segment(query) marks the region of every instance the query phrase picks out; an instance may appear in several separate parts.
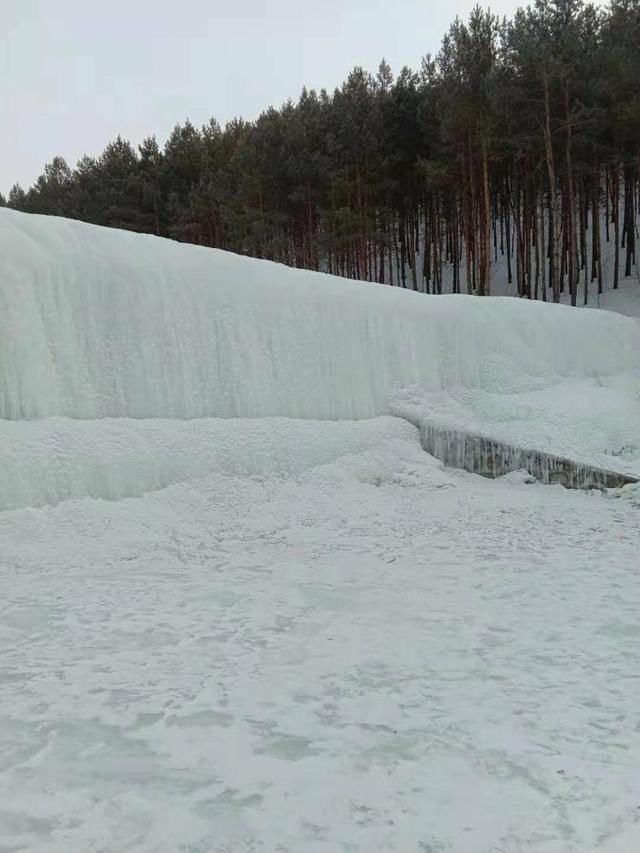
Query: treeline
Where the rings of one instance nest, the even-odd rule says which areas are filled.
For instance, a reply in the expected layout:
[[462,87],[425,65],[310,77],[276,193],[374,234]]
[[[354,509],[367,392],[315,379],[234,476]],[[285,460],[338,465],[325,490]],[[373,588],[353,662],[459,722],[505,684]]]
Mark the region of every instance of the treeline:
[[[99,224],[151,233],[350,277],[399,285],[421,291],[489,293],[496,262],[504,263],[508,279],[522,296],[558,300],[565,291],[572,302],[632,274],[636,261],[637,219],[640,202],[640,0],[614,0],[606,10],[575,0],[539,0],[507,21],[477,7],[466,22],[453,22],[436,57],[426,56],[418,73],[404,67],[396,78],[383,60],[375,77],[357,67],[333,94],[304,90],[297,102],[266,110],[254,123],[235,119],[222,128],[214,118],[202,128],[178,124],[162,149],[151,136],[136,149],[120,136],[97,158],[83,157],[72,170],[62,157],[55,157],[28,192],[14,185],[6,203],[19,210],[63,215]],[[603,273],[603,258],[613,258]]]

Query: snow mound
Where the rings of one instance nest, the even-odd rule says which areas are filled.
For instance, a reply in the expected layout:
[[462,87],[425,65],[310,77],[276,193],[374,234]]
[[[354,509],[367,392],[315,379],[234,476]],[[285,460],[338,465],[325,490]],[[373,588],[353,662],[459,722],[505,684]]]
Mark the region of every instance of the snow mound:
[[391,387],[416,385],[430,392],[462,387],[502,393],[525,392],[555,384],[559,378],[606,376],[640,368],[640,328],[636,320],[609,312],[585,311],[512,299],[482,299],[460,296],[430,297],[379,285],[361,284],[212,250],[56,218],[0,210],[0,419],[33,419],[60,416],[85,419],[112,417],[151,418],[255,417],[274,416],[320,419],[366,418],[387,412]]
[[[407,457],[408,464],[422,453],[416,428],[404,420],[388,417],[365,420],[330,423],[279,418],[257,420],[207,419],[186,421],[159,419],[142,420],[114,419],[87,421],[56,418],[25,422],[0,421],[0,511],[55,503],[74,498],[89,497],[116,500],[138,496],[181,482],[216,474],[246,477],[299,476],[311,468],[333,464],[344,456],[346,468],[361,480],[374,483],[401,473],[389,470],[389,451],[396,451],[392,458]],[[386,448],[386,455],[379,459],[373,448]]]

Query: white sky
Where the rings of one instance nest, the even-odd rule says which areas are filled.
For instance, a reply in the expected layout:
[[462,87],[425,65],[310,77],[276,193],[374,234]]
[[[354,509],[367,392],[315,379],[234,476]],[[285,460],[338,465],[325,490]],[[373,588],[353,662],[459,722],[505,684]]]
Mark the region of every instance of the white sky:
[[[396,73],[405,64],[417,69],[424,53],[437,51],[442,36],[455,15],[467,16],[475,0],[322,0],[312,3],[300,0],[91,0],[0,0],[0,190],[6,193],[16,180],[28,187],[55,154],[62,154],[72,166],[83,153],[96,154],[119,133],[137,143],[154,132],[162,143],[176,122],[189,118],[198,126],[213,116],[223,122],[236,115],[254,119],[262,109],[298,95],[302,87],[333,89],[356,64],[375,72],[383,55]],[[495,13],[510,14],[522,1],[494,0],[489,4]]]

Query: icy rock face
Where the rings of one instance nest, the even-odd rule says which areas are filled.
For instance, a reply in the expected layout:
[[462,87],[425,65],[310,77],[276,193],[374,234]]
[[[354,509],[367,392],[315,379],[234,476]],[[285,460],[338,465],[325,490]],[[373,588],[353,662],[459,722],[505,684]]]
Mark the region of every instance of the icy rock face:
[[460,296],[427,297],[395,288],[351,282],[221,252],[51,217],[29,216],[0,209],[0,419],[32,419],[60,416],[85,419],[111,417],[156,418],[248,417],[279,416],[322,419],[364,418],[385,412],[391,387],[413,385],[432,390],[461,386],[506,392],[542,387],[562,376],[598,376],[640,368],[639,327],[637,321],[607,312],[585,311],[512,299],[482,299]]

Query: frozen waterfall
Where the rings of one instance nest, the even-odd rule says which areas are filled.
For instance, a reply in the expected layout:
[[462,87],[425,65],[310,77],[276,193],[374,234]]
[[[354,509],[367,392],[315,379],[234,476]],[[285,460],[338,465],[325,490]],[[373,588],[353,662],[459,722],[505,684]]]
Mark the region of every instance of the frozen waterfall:
[[432,391],[461,386],[505,393],[539,388],[564,377],[607,375],[640,367],[637,321],[618,315],[508,299],[484,299],[456,296],[430,297],[380,285],[357,283],[153,237],[102,228],[60,218],[27,215],[0,209],[0,419],[33,419],[57,416],[86,419],[109,417],[156,418],[247,417],[279,416],[319,419],[365,418],[386,412],[389,390],[394,386],[416,386]]

